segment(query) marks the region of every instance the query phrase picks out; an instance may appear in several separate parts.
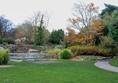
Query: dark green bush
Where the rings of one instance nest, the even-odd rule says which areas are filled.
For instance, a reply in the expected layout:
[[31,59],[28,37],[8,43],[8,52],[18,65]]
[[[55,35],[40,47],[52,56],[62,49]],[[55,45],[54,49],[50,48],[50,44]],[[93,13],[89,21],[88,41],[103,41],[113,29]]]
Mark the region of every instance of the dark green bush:
[[66,49],[64,50],[60,53],[60,57],[63,59],[69,59],[73,56],[73,52],[72,54],[71,50]]
[[11,44],[15,44],[15,41],[9,38],[4,38],[3,41],[4,43]]
[[95,46],[81,46],[77,45],[79,46],[74,46],[67,48],[69,49],[73,52],[75,56],[84,55],[93,55],[106,56],[110,56],[111,54],[111,53],[110,49],[107,49]]
[[4,65],[8,63],[9,59],[9,51],[7,50],[0,50],[0,65]]
[[3,39],[1,37],[0,39],[0,44],[4,43],[3,42]]

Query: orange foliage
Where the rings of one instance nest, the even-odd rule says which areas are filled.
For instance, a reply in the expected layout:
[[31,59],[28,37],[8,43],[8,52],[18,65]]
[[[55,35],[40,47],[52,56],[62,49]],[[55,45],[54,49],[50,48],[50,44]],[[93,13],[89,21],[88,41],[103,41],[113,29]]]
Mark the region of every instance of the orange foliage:
[[75,30],[71,29],[72,28],[67,28],[68,32],[66,36],[65,37],[66,42],[67,41],[70,46],[77,44],[85,44],[91,46],[95,44],[95,36],[99,36],[103,35],[103,34],[102,30],[105,28],[102,24],[102,21],[100,20],[93,20],[93,23],[90,27],[86,28],[82,28],[82,31],[80,33],[76,34]]

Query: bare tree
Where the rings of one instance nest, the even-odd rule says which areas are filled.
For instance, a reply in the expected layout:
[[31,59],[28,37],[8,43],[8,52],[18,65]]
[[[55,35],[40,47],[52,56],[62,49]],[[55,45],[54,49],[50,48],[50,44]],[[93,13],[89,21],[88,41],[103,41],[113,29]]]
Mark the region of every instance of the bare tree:
[[17,33],[17,38],[20,39],[23,37],[24,37],[29,41],[33,41],[34,39],[33,40],[34,34],[33,35],[34,28],[30,22],[28,21],[26,21],[20,25],[17,26],[17,31],[16,35]]
[[30,17],[28,21],[32,23],[32,26],[38,26],[40,23],[41,17],[42,15],[40,11],[36,12],[35,12],[32,17]]
[[43,16],[43,20],[44,24],[43,22],[44,25],[42,25],[46,28],[47,28],[49,24],[49,20],[51,16],[52,15],[49,15],[46,11],[43,15],[39,10],[38,12],[34,12],[34,15],[31,17],[30,17],[28,21],[32,23],[32,26],[39,26],[40,25],[42,14]]
[[73,14],[75,18],[71,18],[68,20],[72,23],[73,27],[79,30],[81,30],[82,27],[85,27],[83,28],[90,26],[92,24],[92,20],[96,18],[98,15],[98,7],[94,5],[94,3],[87,4],[87,5],[81,2],[74,4],[74,13]]
[[[43,28],[47,28],[49,23],[49,17],[48,13],[46,13],[42,14],[39,10],[38,12],[35,12],[32,17],[31,17],[27,20],[25,20],[22,24],[17,26],[18,30],[17,28],[18,33],[17,34],[17,38],[27,37],[26,38],[26,39],[32,42],[34,42],[35,38],[36,38],[36,34],[39,26],[40,26],[41,22],[41,20],[43,20],[43,24],[42,22],[43,26],[42,24]],[[41,19],[42,17],[43,16],[43,19]]]
[[7,19],[3,16],[0,16],[0,37],[2,38],[7,37],[7,31],[11,28],[13,27],[13,23],[12,23]]
[[44,14],[44,26],[46,29],[49,25],[50,20],[51,16],[52,15],[46,12]]

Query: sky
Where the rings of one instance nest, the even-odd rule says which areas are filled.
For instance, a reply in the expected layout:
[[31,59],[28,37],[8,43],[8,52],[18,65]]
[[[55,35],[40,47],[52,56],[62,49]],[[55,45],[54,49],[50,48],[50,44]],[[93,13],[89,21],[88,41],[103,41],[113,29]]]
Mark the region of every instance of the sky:
[[99,6],[99,10],[101,10],[98,12],[102,12],[100,11],[105,8],[104,5],[104,3],[115,5],[117,5],[118,7],[118,0],[0,0],[0,17],[1,15],[5,15],[5,17],[11,21],[16,25],[20,24],[26,20],[34,14],[32,13],[39,11],[43,12],[47,12],[49,14],[50,18],[49,24],[48,26],[48,30],[52,31],[54,28],[54,30],[61,29],[65,30],[68,25],[69,22],[68,21],[67,22],[68,18],[72,17],[73,7],[74,3],[78,2],[76,1],[81,1],[87,4],[93,2],[91,3],[95,3],[96,6]]

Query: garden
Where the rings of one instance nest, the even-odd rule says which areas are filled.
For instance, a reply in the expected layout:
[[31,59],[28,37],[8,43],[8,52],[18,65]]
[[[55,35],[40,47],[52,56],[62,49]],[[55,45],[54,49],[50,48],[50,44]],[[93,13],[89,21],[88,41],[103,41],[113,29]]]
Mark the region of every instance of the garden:
[[[69,21],[71,23],[68,28],[67,26],[67,32],[62,29],[54,30],[51,33],[47,28],[48,24],[47,26],[46,24],[48,20],[44,19],[48,16],[40,12],[37,12],[29,19],[13,28],[13,23],[7,19],[3,16],[0,16],[0,83],[117,83],[118,81],[118,25],[118,6],[111,5],[109,4],[105,4],[105,8],[103,9],[101,13],[98,13],[98,7],[93,3],[88,4],[84,4],[80,2],[81,3],[78,3],[74,4],[74,9],[75,7],[76,11],[74,11],[75,18],[70,18]],[[98,61],[101,62],[103,61],[104,63],[99,65],[104,65],[107,69],[109,65],[112,68],[111,71],[103,69],[95,65]],[[113,71],[115,67],[116,71]],[[91,15],[86,15],[86,14],[90,14]],[[107,61],[109,62],[104,62]]]

